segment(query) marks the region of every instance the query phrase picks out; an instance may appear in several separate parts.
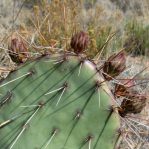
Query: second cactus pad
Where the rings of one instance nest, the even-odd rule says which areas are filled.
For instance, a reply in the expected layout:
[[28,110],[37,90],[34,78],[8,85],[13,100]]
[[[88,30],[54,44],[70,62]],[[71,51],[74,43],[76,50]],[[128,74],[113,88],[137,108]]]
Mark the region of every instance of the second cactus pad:
[[116,143],[118,137],[119,119],[117,114],[111,108],[113,104],[110,94],[110,92],[103,79],[92,62],[73,55],[68,55],[56,55],[48,57],[42,57],[26,63],[21,66],[15,71],[11,73],[5,80],[1,82],[0,89],[0,147],[3,149],[67,149],[113,149]]

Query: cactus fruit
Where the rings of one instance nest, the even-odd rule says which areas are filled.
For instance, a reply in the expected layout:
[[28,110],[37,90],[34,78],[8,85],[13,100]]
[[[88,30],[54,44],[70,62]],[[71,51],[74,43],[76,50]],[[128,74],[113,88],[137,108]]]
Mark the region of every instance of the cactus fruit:
[[71,38],[71,43],[70,44],[72,49],[74,49],[74,53],[78,54],[83,52],[87,47],[89,42],[89,36],[87,35],[88,34],[82,31],[77,33]]
[[10,43],[8,47],[9,51],[9,54],[13,62],[17,63],[18,64],[25,62],[29,56],[28,54],[28,50],[26,45],[21,38],[17,37],[12,37]]
[[116,145],[119,134],[119,129],[120,123],[118,114],[115,107],[113,108],[114,104],[111,93],[99,72],[94,64],[88,60],[83,59],[78,56],[67,54],[62,55],[44,56],[25,63],[16,70],[10,73],[6,79],[1,82],[0,89],[0,147],[3,149],[44,149],[48,148],[55,149],[97,149],[113,149]]
[[109,57],[107,61],[104,63],[103,68],[103,74],[106,80],[111,80],[117,76],[121,73],[123,72],[126,67],[126,56],[124,50],[121,51],[117,54],[115,54]]
[[121,104],[121,106],[118,111],[119,111],[119,114],[123,117],[127,115],[129,113],[131,113],[136,114],[141,112],[146,105],[146,101],[147,99],[145,95],[138,94],[136,91],[132,91],[128,93],[128,94],[123,100]]
[[134,86],[135,86],[135,82],[134,79],[125,79],[120,82],[122,84],[115,83],[115,85],[114,96],[118,98],[121,97],[123,97],[123,100],[120,107],[119,106],[118,111],[120,115],[120,116],[124,117],[128,114],[131,113],[136,114],[141,112],[146,105],[146,103],[147,97],[145,95],[141,94],[140,94],[135,90],[130,88]]

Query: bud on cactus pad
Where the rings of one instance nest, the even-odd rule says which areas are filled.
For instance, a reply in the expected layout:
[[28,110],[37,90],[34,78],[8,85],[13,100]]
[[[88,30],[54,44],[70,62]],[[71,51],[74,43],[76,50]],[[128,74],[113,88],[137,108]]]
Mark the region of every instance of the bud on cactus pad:
[[77,33],[72,37],[71,42],[70,44],[72,49],[74,49],[74,52],[77,54],[81,53],[87,48],[89,41],[89,36],[86,34],[88,33],[86,33],[82,31]]
[[126,56],[124,51],[122,51],[117,54],[115,54],[108,58],[108,60],[104,63],[103,68],[103,74],[106,80],[112,80],[112,78],[114,78],[120,74],[122,72],[123,72],[126,67]]
[[8,47],[10,58],[11,56],[12,61],[19,64],[20,63],[22,63],[26,61],[28,56],[29,56],[28,54],[28,50],[26,45],[23,41],[23,40],[17,37],[13,38],[12,38]]
[[146,105],[146,97],[145,95],[141,95],[139,94],[135,91],[136,92],[129,93],[129,95],[125,98],[123,100],[121,104],[121,106],[119,110],[119,114],[123,117],[127,115],[128,113],[132,114],[130,113],[136,114],[141,112]]
[[119,116],[116,111],[112,110],[114,103],[110,96],[111,92],[104,81],[101,75],[98,73],[94,64],[88,60],[83,60],[78,56],[65,54],[60,55],[46,56],[27,62],[11,73],[0,85],[0,139],[0,149],[50,149],[65,149],[63,148],[72,149],[114,149],[118,139],[118,130],[120,125]]

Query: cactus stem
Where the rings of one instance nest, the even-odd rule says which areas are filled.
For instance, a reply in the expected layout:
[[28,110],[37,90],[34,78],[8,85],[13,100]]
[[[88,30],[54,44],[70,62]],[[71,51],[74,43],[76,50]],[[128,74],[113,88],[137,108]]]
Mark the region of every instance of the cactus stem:
[[[69,54],[65,53],[55,54],[47,59],[47,57],[39,57],[30,61],[25,63],[14,72],[11,73],[0,85],[17,78],[28,72],[28,76],[21,78],[21,79],[1,88],[0,87],[2,95],[0,100],[0,104],[4,104],[4,106],[0,107],[0,148],[14,149],[19,148],[25,149],[26,147],[30,149],[35,148],[46,149],[50,148],[55,149],[73,148],[82,149],[84,148],[89,149],[101,148],[102,149],[112,149],[117,141],[117,129],[120,125],[119,115],[116,112],[111,105],[117,106],[111,101],[114,97],[101,73],[96,71],[97,66],[88,59],[84,59],[84,54]],[[47,60],[53,60],[51,63],[43,63]],[[7,99],[10,93],[12,93],[12,99]],[[56,65],[52,64],[57,62],[61,61],[63,62]],[[103,141],[107,136],[108,138],[106,142]],[[93,112],[95,119],[91,116]],[[60,126],[55,127],[58,123]]]
[[13,142],[10,147],[10,149],[12,149],[18,140],[21,136],[24,131],[25,131],[26,127],[28,124],[36,114],[39,110],[41,107],[41,105],[39,105],[39,106],[35,111],[29,118],[23,126],[22,130],[21,131],[17,136],[15,140]]
[[[65,148],[65,144],[66,145],[69,138],[72,132],[78,123],[79,122],[79,118],[78,120],[77,118],[73,125],[71,129],[65,142],[63,148]],[[86,107],[88,103],[91,99],[92,95],[93,97],[94,92],[95,91],[93,91],[86,101],[81,111],[79,112],[82,113],[83,113],[85,108],[86,108]],[[86,142],[85,141],[85,143],[86,143]]]
[[99,134],[99,135],[96,142],[94,146],[94,149],[95,149],[100,138],[103,133],[107,123],[108,123],[109,120],[113,112],[113,111],[112,109],[108,116],[105,122],[105,124],[100,133]]
[[54,138],[58,131],[58,129],[54,129],[50,138],[46,144],[44,148],[45,149],[46,149],[51,142],[53,138]]
[[10,81],[1,85],[0,84],[0,88],[15,81],[26,76],[28,76],[33,72],[29,72],[21,76]]

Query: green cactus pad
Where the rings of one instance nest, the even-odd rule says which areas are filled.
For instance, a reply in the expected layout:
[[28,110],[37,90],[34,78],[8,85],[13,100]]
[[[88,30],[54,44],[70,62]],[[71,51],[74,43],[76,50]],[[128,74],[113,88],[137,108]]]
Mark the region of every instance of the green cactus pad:
[[97,71],[94,64],[87,60],[83,60],[77,56],[56,55],[52,56],[46,56],[26,63],[21,66],[15,71],[10,73],[10,74],[5,80],[1,82],[0,89],[0,148],[5,149],[72,149],[114,149],[118,135],[118,129],[120,124],[118,114],[111,109],[113,103],[108,88],[105,83],[99,83],[104,81],[101,76]]

